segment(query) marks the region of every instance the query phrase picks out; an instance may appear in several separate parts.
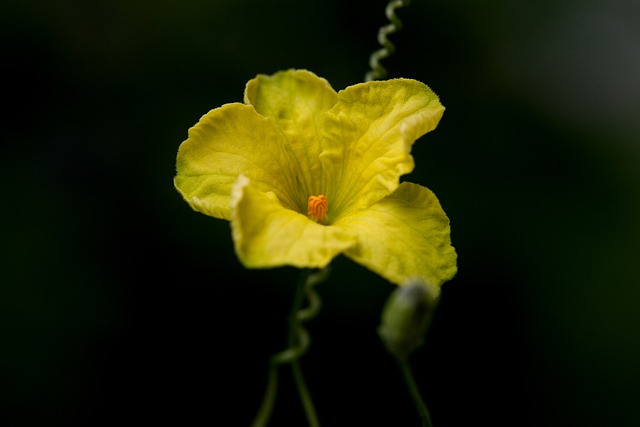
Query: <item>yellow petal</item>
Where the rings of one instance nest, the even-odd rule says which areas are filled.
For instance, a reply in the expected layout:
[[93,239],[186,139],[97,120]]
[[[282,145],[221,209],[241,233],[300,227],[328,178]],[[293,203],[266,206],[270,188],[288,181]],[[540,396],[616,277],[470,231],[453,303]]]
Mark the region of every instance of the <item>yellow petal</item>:
[[248,268],[263,268],[289,265],[300,268],[323,268],[336,256],[347,248],[355,244],[355,236],[347,230],[318,224],[301,214],[285,208],[273,197],[256,189],[247,177],[240,176],[233,189],[231,226],[236,252],[242,263]]
[[253,185],[261,191],[274,193],[285,206],[294,207],[296,183],[291,166],[292,161],[285,147],[284,137],[269,120],[256,113],[253,107],[234,102],[212,110],[201,118],[197,124],[189,130],[189,137],[180,147],[177,158],[177,175],[174,180],[175,186],[192,208],[208,215],[230,220],[230,199],[232,187],[241,173],[252,179]]
[[324,152],[320,156],[327,184],[326,194],[332,204],[334,216],[347,215],[352,211],[363,209],[394,191],[398,186],[400,176],[410,172],[415,165],[410,154],[412,144],[421,136],[435,128],[445,110],[436,96],[424,83],[407,79],[396,79],[387,81],[374,81],[351,86],[338,93],[338,103],[325,115]]
[[260,75],[247,83],[245,91],[245,103],[253,105],[258,113],[272,120],[287,138],[289,148],[297,161],[292,167],[296,167],[296,173],[299,178],[300,185],[307,194],[319,194],[321,190],[321,168],[319,160],[321,131],[323,127],[324,113],[332,107],[337,101],[337,94],[326,80],[306,70],[289,70],[279,72],[271,76]]
[[440,285],[454,276],[457,269],[456,264],[457,256],[455,250],[451,245],[449,221],[439,202],[434,194],[426,188],[413,183],[402,183],[395,192],[365,210],[341,219],[335,225],[346,229],[358,235],[358,244],[345,252],[346,256],[370,269],[393,283],[400,285],[410,279],[421,279],[431,286],[436,293]]

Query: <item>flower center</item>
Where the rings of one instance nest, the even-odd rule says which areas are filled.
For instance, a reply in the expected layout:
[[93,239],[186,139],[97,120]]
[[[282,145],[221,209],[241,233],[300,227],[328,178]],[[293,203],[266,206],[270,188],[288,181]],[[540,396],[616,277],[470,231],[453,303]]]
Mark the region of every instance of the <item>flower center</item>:
[[327,212],[327,199],[323,194],[318,196],[310,196],[308,200],[308,216],[313,220],[317,222],[322,222],[324,219]]

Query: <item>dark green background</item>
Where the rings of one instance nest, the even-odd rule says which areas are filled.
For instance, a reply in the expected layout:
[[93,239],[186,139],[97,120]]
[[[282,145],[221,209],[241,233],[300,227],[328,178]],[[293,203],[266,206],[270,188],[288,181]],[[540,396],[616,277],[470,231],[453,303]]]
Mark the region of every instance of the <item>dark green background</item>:
[[[262,397],[268,356],[283,346],[287,314],[297,270],[247,271],[235,259],[228,224],[193,212],[172,187],[176,150],[200,115],[226,102],[241,101],[245,82],[254,76],[292,67],[308,69],[329,80],[337,90],[362,80],[379,26],[385,24],[383,1],[190,0],[42,1],[4,2],[0,9],[3,81],[0,288],[0,423],[4,426],[111,426],[126,423],[188,425],[249,426]],[[393,38],[398,52],[384,63],[392,76],[423,80],[439,94],[447,110],[438,129],[420,140],[414,148],[417,168],[407,179],[434,189],[452,222],[452,240],[459,253],[459,275],[443,288],[442,301],[425,347],[415,354],[412,362],[436,427],[481,425],[502,426],[640,426],[640,4],[636,1],[429,1],[415,1],[400,13],[406,27]],[[325,308],[309,326],[314,342],[303,363],[323,426],[416,426],[420,425],[395,367],[375,334],[381,308],[393,286],[342,257],[334,262],[331,280],[319,288]],[[285,373],[272,425],[306,425],[289,376]]]

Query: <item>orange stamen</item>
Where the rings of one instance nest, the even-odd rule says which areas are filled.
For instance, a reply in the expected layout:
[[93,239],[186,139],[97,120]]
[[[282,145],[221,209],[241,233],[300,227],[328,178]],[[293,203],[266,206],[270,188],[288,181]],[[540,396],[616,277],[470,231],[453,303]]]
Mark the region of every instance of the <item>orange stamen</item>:
[[310,196],[308,200],[308,216],[317,222],[322,222],[324,219],[327,212],[327,199],[323,194],[318,196]]

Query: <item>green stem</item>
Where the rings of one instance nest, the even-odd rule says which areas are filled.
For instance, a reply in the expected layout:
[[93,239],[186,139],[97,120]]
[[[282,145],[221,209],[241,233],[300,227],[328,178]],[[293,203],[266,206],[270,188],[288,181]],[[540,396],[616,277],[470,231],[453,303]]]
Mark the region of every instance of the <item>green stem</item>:
[[432,427],[431,418],[427,407],[422,397],[416,382],[410,365],[407,359],[401,360],[397,359],[399,365],[404,379],[410,394],[423,423],[423,427]]
[[[307,269],[301,273],[301,277],[298,284],[290,318],[289,335],[288,343],[290,348],[299,347],[306,349],[309,344],[309,339],[308,335],[302,326],[302,321],[310,317],[301,309],[305,296],[312,292],[311,287],[314,284],[311,277],[312,271]],[[312,400],[305,381],[298,357],[291,361],[291,365],[294,379],[302,405],[310,427],[320,427],[314,404]]]
[[[308,349],[310,341],[309,336],[302,323],[314,317],[320,308],[320,300],[311,287],[325,279],[326,269],[317,274],[309,270],[303,270],[295,292],[288,324],[287,349],[271,357],[268,375],[267,386],[260,408],[251,427],[266,427],[273,411],[278,385],[278,372],[280,365],[291,364],[295,383],[310,427],[320,427],[314,405],[304,379],[299,359]],[[301,308],[306,296],[309,301],[309,308]]]
[[267,426],[273,410],[278,387],[278,364],[272,363],[269,368],[267,386],[260,408],[251,427],[263,427]]
[[294,378],[303,407],[310,427],[320,427],[319,421],[315,409],[315,407],[308,390],[303,375],[302,370],[298,361],[292,362],[292,367]]

